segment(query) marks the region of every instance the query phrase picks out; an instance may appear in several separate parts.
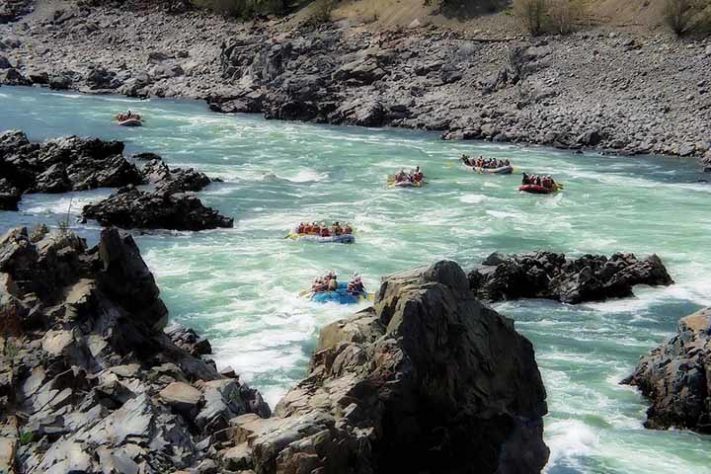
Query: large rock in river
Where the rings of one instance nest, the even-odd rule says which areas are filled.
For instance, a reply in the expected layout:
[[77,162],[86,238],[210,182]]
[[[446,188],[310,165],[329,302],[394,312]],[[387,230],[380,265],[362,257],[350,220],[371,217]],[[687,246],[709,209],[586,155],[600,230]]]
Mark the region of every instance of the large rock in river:
[[232,377],[220,376],[212,361],[196,354],[209,353],[209,346],[173,327],[168,335],[163,331],[168,315],[153,277],[141,257],[133,238],[114,229],[103,229],[98,246],[88,249],[84,240],[71,233],[48,233],[45,227],[31,233],[24,228],[12,230],[0,238],[0,472],[66,473],[70,472],[159,473],[188,469],[198,473],[198,466],[216,466],[216,450],[223,444],[232,445],[228,435],[229,420],[248,412],[268,416],[270,411],[258,393]]
[[108,198],[93,204],[89,204],[83,208],[83,218],[94,219],[104,226],[115,226],[127,229],[162,229],[195,231],[218,228],[229,228],[233,226],[233,219],[223,216],[217,211],[203,205],[199,198],[189,193],[149,192],[139,190],[133,187],[128,187],[120,189]]
[[622,382],[637,386],[645,397],[649,398],[652,404],[647,413],[646,428],[665,429],[672,427],[685,428],[704,433],[711,433],[711,308],[706,308],[680,320],[676,335],[641,358],[633,374]]
[[248,414],[231,421],[237,446],[221,453],[226,464],[237,469],[253,469],[258,473],[299,472],[377,473],[397,472],[480,473],[538,472],[545,466],[549,452],[542,439],[542,416],[547,413],[546,394],[530,342],[515,331],[513,322],[480,303],[470,291],[465,273],[454,262],[442,261],[430,267],[387,277],[379,290],[374,307],[322,328],[308,377],[281,400],[272,419],[263,420]]
[[658,256],[652,255],[644,259],[639,259],[633,254],[614,253],[610,258],[603,256],[585,255],[576,259],[567,259],[564,254],[546,252],[538,252],[508,256],[495,253],[489,256],[480,266],[469,273],[469,279],[472,290],[481,298],[492,301],[510,300],[522,298],[545,298],[573,304],[589,301],[593,301],[632,296],[632,288],[636,285],[671,285],[673,281]]
[[[0,134],[0,175],[3,181],[0,192],[12,195],[34,192],[59,193],[74,190],[85,190],[103,187],[116,187],[141,183],[145,180],[138,169],[124,158],[122,154],[124,147],[122,142],[70,136],[39,143],[31,143],[25,134],[19,131],[12,130]],[[3,191],[11,188],[17,191]]]
[[191,168],[169,168],[167,164],[157,155],[152,155],[156,157],[151,159],[144,164],[142,171],[148,182],[154,184],[157,190],[163,192],[174,193],[192,191],[200,191],[210,184],[211,180],[203,173]]

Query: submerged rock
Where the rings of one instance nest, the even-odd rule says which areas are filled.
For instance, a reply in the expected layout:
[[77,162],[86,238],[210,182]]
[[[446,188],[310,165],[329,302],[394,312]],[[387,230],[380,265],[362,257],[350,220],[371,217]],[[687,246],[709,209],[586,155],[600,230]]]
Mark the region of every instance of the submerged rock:
[[221,453],[224,465],[232,469],[252,469],[261,473],[292,472],[482,472],[539,472],[547,462],[549,452],[542,439],[542,416],[547,413],[546,396],[530,342],[515,331],[513,322],[480,303],[469,290],[466,274],[454,262],[442,261],[430,267],[386,277],[377,295],[374,307],[322,328],[318,346],[312,359],[309,375],[280,401],[272,419],[262,420],[253,415],[243,415],[231,421],[237,446]]
[[652,255],[644,259],[638,259],[635,255],[618,253],[610,257],[586,255],[576,259],[567,259],[565,255],[548,252],[537,252],[526,254],[507,256],[495,253],[488,257],[480,266],[469,273],[470,288],[481,298],[492,301],[510,300],[522,298],[545,298],[573,304],[589,301],[597,301],[613,298],[633,296],[632,287],[641,284],[654,286],[674,284],[659,256]]
[[648,409],[645,427],[653,429],[666,429],[672,427],[684,428],[703,433],[711,433],[711,396],[709,388],[709,374],[711,374],[711,308],[706,308],[680,320],[676,335],[641,358],[633,374],[621,383],[637,386],[644,396],[651,400],[652,406]]
[[[18,472],[85,472],[158,473],[216,465],[216,447],[227,440],[226,428],[230,419],[246,413],[270,414],[259,393],[233,378],[222,377],[211,362],[185,350],[163,331],[168,316],[156,285],[132,237],[113,229],[103,229],[98,246],[88,249],[84,240],[71,233],[48,233],[45,227],[32,233],[21,227],[0,237],[0,437],[0,470],[15,467]],[[208,353],[209,344],[199,352]]]
[[195,231],[218,228],[229,228],[233,226],[233,219],[223,216],[217,211],[203,205],[197,197],[188,193],[148,192],[139,190],[133,187],[126,187],[120,189],[108,198],[91,205],[84,206],[83,213],[84,218],[97,220],[103,226],[116,226],[126,229],[162,229]]

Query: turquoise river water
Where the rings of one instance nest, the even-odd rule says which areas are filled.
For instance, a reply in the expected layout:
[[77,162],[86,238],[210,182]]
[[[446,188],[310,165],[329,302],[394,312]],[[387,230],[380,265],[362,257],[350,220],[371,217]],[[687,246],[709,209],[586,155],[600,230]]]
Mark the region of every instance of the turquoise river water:
[[[155,274],[173,319],[198,329],[211,339],[219,366],[231,365],[273,404],[305,373],[319,327],[354,312],[354,307],[314,304],[297,296],[317,274],[332,269],[345,276],[358,271],[373,290],[383,275],[449,257],[469,268],[493,251],[516,252],[544,249],[575,254],[623,251],[660,254],[677,283],[667,289],[637,288],[635,298],[575,306],[536,300],[498,304],[495,309],[516,320],[516,328],[532,340],[549,397],[545,436],[551,451],[548,473],[708,473],[711,438],[680,431],[648,431],[642,427],[646,405],[636,391],[617,383],[633,369],[638,357],[672,334],[679,318],[711,302],[711,220],[708,215],[711,185],[697,182],[700,176],[694,162],[663,158],[627,158],[572,154],[548,149],[479,142],[444,142],[432,133],[323,126],[265,120],[257,116],[211,114],[203,103],[60,94],[32,88],[0,88],[0,129],[19,128],[36,140],[71,134],[125,140],[128,151],[159,152],[171,166],[192,166],[222,180],[199,194],[205,203],[236,219],[235,228],[197,233],[155,233],[136,236],[144,257]],[[515,191],[521,176],[480,176],[465,171],[455,160],[462,153],[509,157],[520,169],[553,175],[565,184],[565,191],[554,196],[525,195]],[[17,225],[56,224],[67,211],[79,215],[81,206],[110,192],[101,190],[74,194],[24,196],[19,213],[0,212],[0,232]],[[350,221],[358,231],[356,245],[316,245],[282,239],[299,220],[330,220]],[[419,190],[386,189],[386,174],[403,167],[422,166],[430,184]],[[112,124],[112,115],[129,107],[147,117],[145,128],[125,129]],[[95,242],[98,227],[91,223],[73,227]]]

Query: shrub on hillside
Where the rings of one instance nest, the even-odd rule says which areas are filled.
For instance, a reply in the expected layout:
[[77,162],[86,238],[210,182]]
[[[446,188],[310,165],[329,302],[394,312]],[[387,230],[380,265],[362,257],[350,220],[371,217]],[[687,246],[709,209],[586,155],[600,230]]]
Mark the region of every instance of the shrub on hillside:
[[514,0],[513,5],[514,14],[518,18],[529,33],[535,36],[544,33],[544,25],[546,14],[546,0]]
[[679,36],[692,33],[708,33],[711,29],[711,2],[708,0],[665,0],[664,11],[664,22]]
[[513,5],[513,10],[514,14],[521,22],[524,28],[531,34],[535,36],[546,33],[559,34],[568,34],[574,31],[577,24],[581,21],[583,14],[583,8],[580,0],[514,0]]
[[305,23],[308,26],[312,26],[316,27],[323,24],[330,22],[331,18],[331,14],[335,6],[335,0],[315,0],[310,7],[309,13]]
[[551,33],[563,34],[563,35],[572,33],[575,29],[582,16],[581,12],[582,8],[581,4],[577,1],[573,0],[547,0],[546,10],[547,14],[547,31]]
[[260,14],[278,14],[283,13],[286,9],[286,0],[192,0],[195,5],[202,8],[206,8],[230,17],[247,18]]

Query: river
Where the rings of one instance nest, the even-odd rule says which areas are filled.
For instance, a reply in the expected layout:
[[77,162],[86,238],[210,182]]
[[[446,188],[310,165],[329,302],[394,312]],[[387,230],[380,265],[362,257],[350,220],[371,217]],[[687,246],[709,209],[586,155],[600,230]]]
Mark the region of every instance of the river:
[[[697,182],[700,176],[693,160],[652,157],[609,157],[593,154],[580,155],[543,148],[481,142],[444,142],[434,133],[328,126],[265,120],[257,116],[213,114],[204,103],[56,93],[36,88],[0,88],[0,129],[19,128],[36,140],[71,134],[124,140],[129,152],[150,151],[161,154],[171,166],[191,166],[221,180],[199,194],[204,202],[235,218],[235,228],[195,233],[163,232],[135,235],[143,254],[155,274],[172,318],[195,328],[211,339],[219,367],[231,365],[245,380],[262,391],[272,405],[305,373],[319,327],[354,312],[354,307],[314,304],[298,296],[317,274],[333,269],[343,277],[359,272],[370,289],[376,288],[382,275],[449,257],[468,268],[493,251],[516,252],[545,249],[574,255],[623,251],[660,254],[677,284],[667,288],[636,288],[636,298],[573,306],[534,300],[497,304],[495,309],[516,320],[516,328],[532,340],[547,390],[550,414],[546,418],[545,438],[552,451],[547,471],[552,474],[583,473],[711,472],[708,454],[711,438],[683,431],[648,431],[642,425],[647,405],[635,390],[617,383],[633,369],[638,357],[673,333],[679,318],[711,302],[711,220],[708,216],[711,185]],[[109,189],[71,194],[24,196],[18,213],[0,212],[0,229],[43,222],[55,226],[67,212],[78,216],[83,205],[109,193]],[[481,176],[468,172],[456,162],[461,153],[509,157],[519,170],[551,174],[566,185],[564,191],[551,197],[517,193],[520,176]],[[358,233],[355,245],[321,245],[285,240],[284,236],[298,221],[333,220],[352,223]],[[401,167],[423,166],[429,183],[421,189],[396,190],[385,187],[386,175]],[[126,130],[112,123],[112,115],[127,108],[146,116],[146,127]],[[72,227],[95,242],[98,226],[91,223]]]

